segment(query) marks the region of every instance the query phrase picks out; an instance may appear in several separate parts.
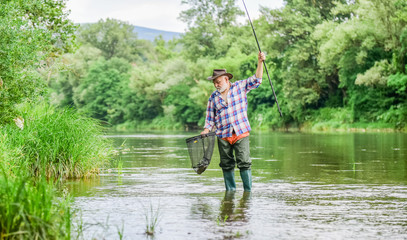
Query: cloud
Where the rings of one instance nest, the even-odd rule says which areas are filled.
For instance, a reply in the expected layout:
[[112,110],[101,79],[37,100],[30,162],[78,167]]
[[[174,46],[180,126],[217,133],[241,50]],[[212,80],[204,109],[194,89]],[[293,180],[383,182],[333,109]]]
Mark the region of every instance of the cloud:
[[[71,10],[69,18],[76,23],[90,23],[99,21],[101,19],[112,18],[124,21],[134,25],[169,31],[180,32],[185,32],[187,25],[178,19],[180,12],[187,9],[189,5],[181,5],[181,0],[68,0],[67,4],[67,8]],[[250,15],[252,19],[257,18],[260,14],[258,9],[260,5],[272,8],[281,7],[283,0],[246,0],[246,4]],[[238,6],[243,10],[243,5],[241,1],[237,1]],[[238,22],[244,22],[243,17]]]
[[67,3],[67,8],[71,10],[69,18],[76,23],[81,23],[96,22],[101,19],[112,18],[128,22],[131,24],[140,26],[153,28],[163,30],[179,32],[185,32],[186,24],[177,19],[181,11],[187,7],[185,6],[181,6],[180,0],[114,0],[69,0]]
[[129,5],[127,8],[124,8],[117,11],[113,11],[110,13],[110,17],[118,19],[125,19],[129,22],[135,25],[153,28],[179,32],[185,32],[186,24],[181,21],[177,19],[181,10],[181,5],[176,3],[172,3],[173,1],[146,1],[146,2]]

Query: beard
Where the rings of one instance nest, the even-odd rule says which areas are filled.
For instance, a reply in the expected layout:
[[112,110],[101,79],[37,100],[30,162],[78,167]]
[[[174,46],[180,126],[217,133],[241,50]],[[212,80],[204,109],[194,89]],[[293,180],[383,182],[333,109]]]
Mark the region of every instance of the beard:
[[225,83],[220,87],[216,89],[221,93],[224,92],[227,88],[227,84]]

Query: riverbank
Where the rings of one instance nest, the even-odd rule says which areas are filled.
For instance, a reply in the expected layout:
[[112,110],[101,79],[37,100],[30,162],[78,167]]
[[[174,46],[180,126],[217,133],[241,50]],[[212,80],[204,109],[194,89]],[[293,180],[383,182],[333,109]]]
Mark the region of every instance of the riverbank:
[[337,122],[321,122],[317,123],[305,123],[299,127],[279,129],[280,130],[289,131],[312,132],[407,132],[407,126],[399,129],[395,128],[392,124],[384,123],[359,123],[345,124]]
[[104,130],[96,120],[84,116],[71,109],[58,109],[47,104],[39,102],[35,105],[26,103],[18,106],[17,111],[19,115],[13,123],[0,127],[0,227],[0,239],[70,239],[73,212],[70,207],[71,199],[70,195],[60,189],[58,184],[66,179],[83,178],[90,178],[98,174],[101,168],[105,166],[109,161],[112,150],[110,140],[103,137]]
[[[361,122],[349,123],[343,123],[339,121],[309,122],[302,124],[288,124],[284,126],[279,126],[269,123],[259,122],[255,120],[250,121],[253,130],[270,130],[284,132],[407,132],[407,124],[402,128],[396,128],[393,124],[376,122],[378,123],[365,123]],[[119,131],[137,131],[149,129],[150,130],[167,130],[190,131],[200,131],[204,127],[191,124],[191,125],[174,122],[161,117],[151,120],[153,121],[134,121],[114,126],[110,126],[111,129]]]

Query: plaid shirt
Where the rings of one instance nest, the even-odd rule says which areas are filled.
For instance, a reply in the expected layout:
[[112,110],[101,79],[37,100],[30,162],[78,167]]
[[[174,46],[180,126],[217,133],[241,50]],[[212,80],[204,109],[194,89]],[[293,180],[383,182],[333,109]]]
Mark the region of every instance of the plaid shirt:
[[221,93],[217,90],[212,93],[208,101],[206,115],[205,128],[211,130],[216,125],[216,135],[221,138],[231,137],[234,130],[237,136],[238,136],[251,130],[247,115],[247,93],[251,90],[256,88],[261,84],[262,80],[261,78],[257,78],[253,75],[247,79],[234,82],[231,85],[227,96],[228,100],[228,105],[221,96]]

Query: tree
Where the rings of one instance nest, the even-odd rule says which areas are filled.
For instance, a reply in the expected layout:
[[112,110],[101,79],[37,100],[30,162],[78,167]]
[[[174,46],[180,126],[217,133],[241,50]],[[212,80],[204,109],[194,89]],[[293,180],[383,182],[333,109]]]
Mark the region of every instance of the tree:
[[226,36],[229,29],[237,25],[236,20],[238,16],[244,14],[235,4],[235,0],[210,0],[206,1],[200,0],[183,0],[181,4],[186,4],[190,5],[190,9],[181,12],[180,19],[188,24],[189,31],[184,35],[180,41],[184,47],[184,54],[188,59],[196,61],[198,57],[205,56],[217,57],[225,55],[234,41]]
[[114,124],[122,123],[124,120],[124,109],[127,103],[124,103],[122,97],[123,93],[128,92],[131,65],[124,59],[114,58],[107,60],[102,58],[92,64],[87,74],[80,85],[75,90],[73,98],[76,106],[82,111],[89,113],[93,117]]
[[66,5],[65,1],[55,0],[50,0],[46,1],[40,0],[27,1],[11,0],[0,2],[0,115],[0,123],[10,122],[15,116],[15,105],[26,100],[33,100],[38,96],[43,95],[46,89],[46,85],[37,72],[36,69],[64,53],[74,50],[75,28],[72,22],[68,20],[65,10]]
[[81,46],[74,54],[72,53],[66,54],[61,57],[58,65],[62,65],[62,67],[59,67],[59,71],[55,71],[55,73],[48,75],[49,79],[48,84],[51,89],[51,99],[50,99],[53,104],[61,107],[65,106],[74,107],[75,103],[73,98],[76,90],[82,83],[84,78],[85,78],[94,62],[101,58],[101,52],[99,49],[89,46]]
[[114,57],[126,59],[133,62],[136,61],[145,60],[148,56],[148,50],[154,51],[152,44],[146,41],[137,39],[137,35],[134,31],[134,26],[119,20],[106,18],[106,20],[101,19],[96,24],[85,24],[80,27],[78,35],[78,38],[81,43],[90,45],[101,50],[104,57],[108,60]]
[[403,0],[380,1],[376,0],[361,0],[348,6],[338,5],[334,12],[350,12],[353,17],[341,23],[335,23],[327,21],[317,27],[314,36],[316,40],[320,42],[320,64],[325,73],[331,74],[337,71],[340,83],[339,87],[344,91],[345,104],[351,107],[355,120],[374,121],[379,118],[394,105],[400,103],[400,93],[393,88],[404,81],[402,76],[405,71],[405,46],[403,35],[406,28],[406,20],[403,12],[406,8],[407,2]]
[[183,21],[187,23],[190,29],[194,27],[198,26],[204,22],[211,21],[214,25],[215,29],[221,32],[225,29],[235,24],[236,24],[236,17],[244,13],[234,4],[236,4],[234,0],[182,0],[181,4],[187,4],[191,6],[191,8],[187,10],[182,11],[179,18]]
[[321,107],[337,88],[335,78],[324,74],[320,70],[318,59],[318,42],[311,37],[316,26],[326,20],[331,19],[335,19],[331,13],[330,8],[334,3],[333,1],[301,0],[287,1],[285,8],[272,10],[265,8],[261,9],[262,17],[254,23],[258,25],[259,35],[264,36],[262,44],[275,64],[279,74],[273,74],[272,78],[276,79],[277,85],[281,85],[284,93],[284,97],[286,105],[282,107],[286,113],[282,115],[290,115],[295,121],[300,122],[304,121],[307,109]]
[[166,113],[171,116],[177,121],[187,126],[197,126],[203,115],[205,108],[194,103],[189,97],[190,91],[191,89],[187,85],[182,84],[176,85],[170,88],[164,102],[164,104],[167,108],[172,110]]

